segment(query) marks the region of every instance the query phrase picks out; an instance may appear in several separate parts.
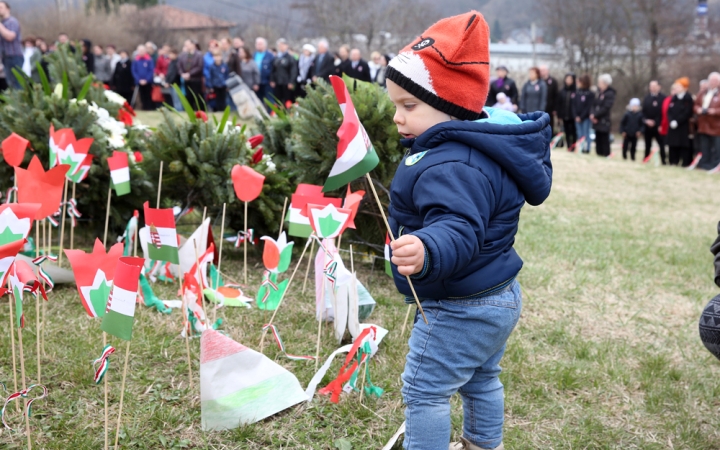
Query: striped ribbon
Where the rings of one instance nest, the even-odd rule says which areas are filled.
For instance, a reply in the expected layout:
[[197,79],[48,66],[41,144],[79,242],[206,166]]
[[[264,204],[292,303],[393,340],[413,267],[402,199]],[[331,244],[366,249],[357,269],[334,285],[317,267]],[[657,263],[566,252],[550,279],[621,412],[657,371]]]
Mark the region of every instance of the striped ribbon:
[[10,187],[6,192],[6,197],[5,204],[11,203],[10,202],[12,193],[15,192],[17,193],[18,189],[17,187]]
[[360,379],[363,375],[359,373],[361,369],[363,362],[365,362],[365,366],[364,374],[365,377],[364,394],[369,397],[375,395],[378,399],[384,393],[383,389],[373,384],[370,376],[369,365],[367,362],[372,352],[370,342],[367,341],[358,348],[358,357],[357,359],[359,363],[358,369],[352,375],[348,383],[349,388],[353,391],[360,392],[360,390],[357,386],[359,377]]
[[71,198],[66,202],[67,208],[67,213],[71,220],[71,225],[73,228],[76,227],[78,218],[82,217],[82,215],[79,211],[77,207],[77,203],[75,199]]
[[59,221],[55,219],[54,215],[50,215],[52,216],[48,216],[47,218],[49,222],[52,226],[57,228],[58,227],[60,223]]
[[[109,356],[115,352],[115,348],[108,344],[104,348],[100,357],[93,362],[93,367],[95,370],[94,380],[95,384],[99,384],[103,379],[109,367]],[[99,365],[99,367],[95,366]]]
[[251,228],[247,230],[247,232],[242,230],[238,231],[236,240],[234,244],[234,248],[239,248],[242,243],[246,240],[252,245],[255,245],[254,240],[254,230]]
[[38,267],[39,278],[48,285],[48,289],[42,289],[46,292],[50,292],[54,289],[55,284],[52,278],[43,268],[42,263],[48,260],[55,262],[57,261],[57,257],[53,255],[44,255],[34,258],[32,263]]
[[275,325],[269,324],[265,324],[262,329],[264,331],[269,328],[272,332],[279,349],[283,352],[284,356],[292,360],[313,360],[316,358],[313,356],[302,356],[294,355],[287,353],[283,342]]
[[42,264],[43,263],[47,260],[51,261],[52,262],[57,262],[58,258],[56,255],[49,254],[47,255],[42,255],[37,257],[32,260],[32,263],[37,266]]
[[270,271],[266,270],[263,275],[263,280],[261,284],[261,288],[266,287],[265,293],[262,299],[262,303],[265,303],[269,297],[271,293],[271,289],[275,291],[279,290],[278,286],[270,279]]
[[333,259],[325,266],[324,270],[324,274],[330,284],[332,289],[334,290],[337,279],[337,262]]
[[31,406],[34,401],[42,399],[46,397],[48,393],[48,389],[44,385],[38,384],[34,384],[25,389],[24,389],[9,396],[6,400],[2,409],[0,412],[0,417],[2,420],[2,422],[6,429],[12,430],[12,428],[7,424],[5,416],[6,409],[8,404],[12,401],[21,398],[29,398],[29,392],[33,389],[37,387],[42,388],[43,392],[40,396],[32,398],[28,401],[25,410],[27,417],[31,417]]

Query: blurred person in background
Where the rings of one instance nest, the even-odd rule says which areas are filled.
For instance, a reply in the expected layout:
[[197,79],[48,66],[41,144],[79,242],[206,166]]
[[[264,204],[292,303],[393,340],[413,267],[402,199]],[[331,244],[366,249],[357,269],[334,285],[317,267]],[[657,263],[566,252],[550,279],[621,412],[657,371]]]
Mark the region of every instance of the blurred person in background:
[[112,67],[111,63],[110,58],[105,55],[103,50],[100,45],[93,46],[93,51],[95,71],[95,75],[98,80],[105,84],[110,84],[112,77]]

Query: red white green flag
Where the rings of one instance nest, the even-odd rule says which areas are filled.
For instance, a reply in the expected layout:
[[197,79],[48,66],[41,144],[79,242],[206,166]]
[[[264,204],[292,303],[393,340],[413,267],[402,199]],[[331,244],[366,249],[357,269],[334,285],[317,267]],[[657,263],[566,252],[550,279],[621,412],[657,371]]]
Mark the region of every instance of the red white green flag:
[[178,241],[173,210],[171,209],[158,209],[150,208],[148,201],[144,205],[145,224],[149,228],[150,240],[148,247],[149,259],[159,261],[169,262],[175,264],[179,264]]
[[7,278],[10,272],[10,270],[17,255],[24,246],[26,241],[24,238],[4,245],[0,245],[0,287],[4,286]]
[[76,139],[73,129],[68,128],[56,130],[51,123],[49,144],[50,168],[54,167],[58,164],[66,164],[71,167],[66,174],[66,178],[70,181],[77,183],[83,179],[87,173],[92,156],[88,154],[90,148],[94,142],[93,138]]
[[112,286],[116,268],[119,259],[123,253],[123,244],[119,243],[112,246],[108,253],[100,240],[96,239],[92,253],[87,253],[81,250],[64,250],[71,265],[75,278],[77,289],[82,303],[89,317],[104,317]]
[[38,210],[41,206],[40,204],[30,203],[23,204],[17,203],[0,205],[0,245],[4,245],[18,240],[22,240],[28,237],[31,230],[33,221]]
[[101,326],[102,330],[114,336],[128,341],[131,340],[135,308],[137,302],[139,278],[145,260],[143,258],[121,257],[118,261],[113,282],[113,286],[110,298],[108,300],[106,311]]
[[110,170],[110,173],[112,181],[112,185],[115,190],[117,196],[121,196],[130,193],[130,175],[128,159],[128,154],[122,151],[114,151],[112,156],[107,159]]
[[331,75],[330,79],[344,117],[343,122],[337,133],[339,140],[337,151],[337,159],[330,172],[328,179],[324,185],[323,192],[331,191],[342,187],[356,179],[365,175],[375,168],[379,162],[379,158],[365,130],[360,121],[347,88],[342,78]]

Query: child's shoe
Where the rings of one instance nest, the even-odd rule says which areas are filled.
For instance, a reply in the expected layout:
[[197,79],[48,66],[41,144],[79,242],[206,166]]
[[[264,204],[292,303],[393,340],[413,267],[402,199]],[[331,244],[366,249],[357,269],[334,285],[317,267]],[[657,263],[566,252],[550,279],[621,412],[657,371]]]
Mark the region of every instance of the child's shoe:
[[[451,443],[448,450],[483,450],[482,448],[475,445],[471,443],[467,440],[461,436],[461,442]],[[502,443],[493,450],[504,450],[504,446]]]

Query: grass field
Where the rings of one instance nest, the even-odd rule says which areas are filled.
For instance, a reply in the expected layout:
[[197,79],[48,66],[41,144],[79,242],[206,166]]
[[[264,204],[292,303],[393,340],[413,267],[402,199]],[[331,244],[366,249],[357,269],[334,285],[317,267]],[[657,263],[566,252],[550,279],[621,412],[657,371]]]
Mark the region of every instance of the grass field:
[[[515,449],[720,449],[720,364],[699,342],[697,323],[703,307],[717,291],[712,282],[712,260],[708,249],[716,234],[720,178],[674,168],[658,168],[557,151],[553,154],[555,173],[553,192],[546,205],[524,208],[516,246],[526,264],[519,277],[524,290],[524,308],[518,328],[510,338],[502,378],[506,388],[506,448]],[[199,339],[191,341],[195,389],[189,390],[184,342],[177,337],[181,320],[177,311],[168,317],[142,307],[137,310],[120,439],[121,448],[148,449],[332,449],[350,443],[353,449],[379,449],[403,421],[400,377],[408,338],[399,335],[406,308],[379,265],[372,274],[369,265],[355,261],[363,280],[379,304],[370,321],[391,330],[371,365],[373,382],[386,390],[380,400],[344,396],[338,406],[319,396],[311,405],[298,406],[256,424],[229,431],[206,433],[201,430],[198,380]],[[74,287],[58,287],[50,296],[42,379],[51,393],[32,407],[33,449],[99,449],[103,442],[103,388],[92,383],[92,360],[99,356],[102,346],[99,324],[85,317]],[[310,295],[301,295],[297,282],[278,316],[277,324],[289,353],[314,354],[315,343],[314,301]],[[224,332],[241,343],[257,349],[266,314],[259,310],[222,310]],[[27,325],[23,334],[28,379],[35,381],[35,307],[32,299],[25,301]],[[0,381],[12,384],[7,301],[0,307],[0,320],[7,325],[0,338]],[[112,341],[118,349],[110,367],[112,441],[118,404],[124,344]],[[266,346],[266,354],[296,374],[304,387],[314,373],[314,363],[286,361],[274,346]],[[1,448],[23,448],[25,440],[22,431],[0,433]],[[224,268],[240,277],[240,254],[226,250]],[[256,254],[252,259],[250,293],[259,285],[262,268]],[[462,420],[458,397],[452,400],[454,435],[460,432]],[[323,333],[323,352],[326,356],[337,347],[329,333]],[[176,298],[169,286],[155,288],[162,298]],[[10,422],[19,428],[21,420],[11,408]],[[329,374],[338,370],[337,360]]]

